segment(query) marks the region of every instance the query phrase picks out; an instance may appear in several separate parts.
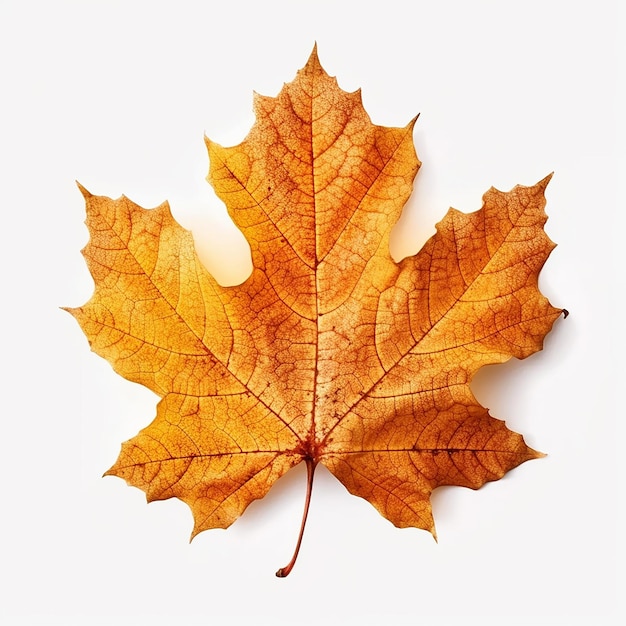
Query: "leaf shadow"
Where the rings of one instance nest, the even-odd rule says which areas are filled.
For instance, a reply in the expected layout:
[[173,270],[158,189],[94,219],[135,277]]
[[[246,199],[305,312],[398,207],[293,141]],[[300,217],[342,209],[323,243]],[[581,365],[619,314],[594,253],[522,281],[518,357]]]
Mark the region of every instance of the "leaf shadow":
[[[541,379],[543,372],[558,367],[561,362],[565,346],[568,342],[568,329],[572,324],[565,324],[561,318],[545,338],[544,349],[525,359],[512,358],[504,363],[485,366],[478,371],[472,380],[470,386],[473,393],[479,403],[487,408],[492,416],[505,422],[509,428],[522,433],[527,444],[542,451],[541,443],[535,444],[535,435],[529,427],[537,417],[536,412],[537,388],[530,392],[528,384]],[[435,489],[431,495],[431,504],[436,522],[441,522],[454,516],[456,486],[442,486]],[[495,482],[488,482],[478,489],[484,490],[503,481],[516,480],[517,467]],[[561,344],[557,346],[547,344]]]
[[[280,510],[295,504],[301,508],[304,504],[307,474],[305,462],[301,462],[278,479],[271,487],[268,493],[263,497],[253,501],[246,509],[242,516],[236,522],[238,528],[246,532],[252,531],[257,532],[262,525],[271,523],[271,518],[278,515]],[[315,487],[318,482],[316,477]]]

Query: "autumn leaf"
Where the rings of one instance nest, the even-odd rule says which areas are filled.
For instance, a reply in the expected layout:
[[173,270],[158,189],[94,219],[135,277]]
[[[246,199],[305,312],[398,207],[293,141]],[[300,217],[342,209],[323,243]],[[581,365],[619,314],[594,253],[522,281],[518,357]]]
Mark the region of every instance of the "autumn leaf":
[[530,187],[518,186],[506,193],[490,188],[479,211],[467,215],[451,209],[418,255],[394,263],[389,252],[389,234],[411,192],[419,163],[412,141],[413,120],[404,129],[372,125],[358,93],[344,93],[320,65],[315,49],[306,65],[276,98],[255,96],[256,123],[240,146],[226,148],[207,140],[211,166],[208,179],[251,246],[253,274],[239,287],[221,287],[198,260],[191,234],[176,223],[167,204],[147,211],[124,197],[117,200],[92,195],[84,189],[90,239],[83,253],[95,282],[95,293],[86,305],[72,310],[95,352],[107,359],[121,376],[147,386],[161,397],[154,421],[124,445],[118,459],[109,472],[146,491],[148,501],[177,497],[190,505],[194,519],[193,536],[206,529],[229,526],[284,473],[304,460],[308,473],[305,511],[294,557],[277,575],[285,576],[292,570],[302,537],[316,465],[323,463],[353,494],[365,498],[394,525],[435,531],[429,496],[438,485],[458,485],[476,489],[527,460],[540,456],[475,400],[469,384],[480,367],[534,354],[562,310],[553,308],[537,287],[538,273],[554,245],[545,234],[544,191],[550,177]]

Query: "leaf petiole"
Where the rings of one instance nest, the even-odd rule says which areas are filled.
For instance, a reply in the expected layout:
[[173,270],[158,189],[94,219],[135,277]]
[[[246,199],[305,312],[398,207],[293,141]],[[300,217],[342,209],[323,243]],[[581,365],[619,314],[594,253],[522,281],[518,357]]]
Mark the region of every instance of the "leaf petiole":
[[290,561],[286,566],[281,568],[276,572],[276,576],[280,578],[284,578],[288,576],[294,567],[301,545],[311,499],[312,489],[314,474],[317,463],[310,458],[305,458],[305,461],[307,469],[307,487],[305,505],[298,539],[293,556]]

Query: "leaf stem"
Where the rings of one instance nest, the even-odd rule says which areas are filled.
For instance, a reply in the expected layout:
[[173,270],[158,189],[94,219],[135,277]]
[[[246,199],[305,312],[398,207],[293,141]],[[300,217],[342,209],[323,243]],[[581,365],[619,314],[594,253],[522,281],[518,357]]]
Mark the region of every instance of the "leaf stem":
[[310,458],[305,458],[305,461],[307,469],[307,487],[305,505],[298,539],[293,556],[289,563],[284,567],[280,568],[276,573],[277,577],[282,578],[287,577],[293,569],[299,552],[303,537],[304,530],[306,523],[311,498],[314,474],[317,463]]

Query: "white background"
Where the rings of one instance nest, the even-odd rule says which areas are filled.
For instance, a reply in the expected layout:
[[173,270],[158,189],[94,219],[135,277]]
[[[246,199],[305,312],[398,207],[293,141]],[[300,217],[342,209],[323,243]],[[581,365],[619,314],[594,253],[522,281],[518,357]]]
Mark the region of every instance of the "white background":
[[[617,298],[625,286],[622,254],[624,198],[616,192],[624,170],[623,148],[618,158],[618,78],[616,2],[363,1],[23,2],[0,0],[1,353],[2,361],[0,568],[0,622],[8,624],[237,624],[353,624],[615,624],[620,613],[616,585],[624,592],[620,511],[625,486],[620,482],[624,412],[613,389],[623,385],[623,308]],[[274,96],[305,62],[316,40],[322,64],[346,91],[360,88],[373,122],[400,127],[420,111],[414,139],[423,164],[401,228],[394,235],[395,256],[416,252],[450,205],[465,211],[476,210],[486,189],[533,184],[554,170],[548,193],[548,234],[558,243],[541,276],[541,287],[555,305],[570,309],[570,318],[557,323],[541,354],[480,373],[472,386],[481,401],[548,457],[524,465],[477,492],[459,488],[440,489],[433,498],[439,545],[425,531],[396,529],[365,502],[350,495],[328,472],[319,471],[300,560],[289,579],[275,579],[273,572],[289,560],[300,520],[305,474],[302,467],[291,472],[227,531],[207,531],[188,544],[192,516],[185,505],[174,500],[146,505],[143,493],[114,478],[99,478],[116,458],[120,444],[153,420],[155,396],[117,376],[105,361],[92,354],[76,322],[58,307],[84,304],[94,288],[79,251],[87,241],[83,203],[74,179],[99,195],[126,196],[149,208],[168,198],[179,221],[194,231],[208,267],[224,282],[244,279],[246,251],[208,185],[203,133],[228,146],[241,141],[252,122],[252,90]]]

